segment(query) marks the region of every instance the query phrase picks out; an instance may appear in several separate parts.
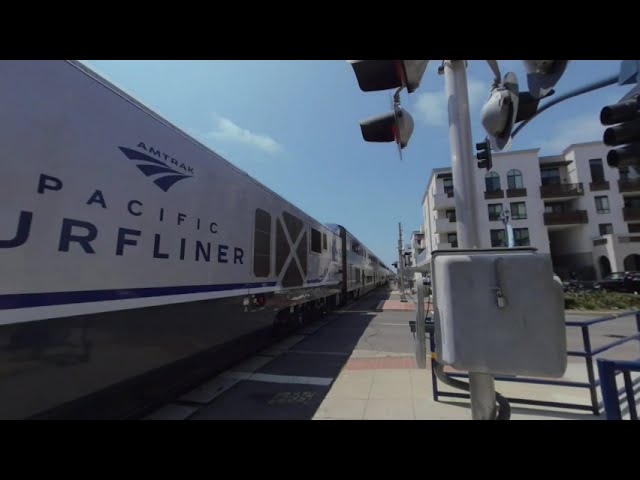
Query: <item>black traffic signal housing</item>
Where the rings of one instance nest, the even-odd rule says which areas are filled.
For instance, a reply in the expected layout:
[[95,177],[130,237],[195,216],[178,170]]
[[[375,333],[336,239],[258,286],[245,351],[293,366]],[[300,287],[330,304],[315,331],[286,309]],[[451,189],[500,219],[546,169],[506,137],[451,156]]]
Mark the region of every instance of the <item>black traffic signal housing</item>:
[[394,105],[394,110],[389,112],[362,120],[360,124],[362,135],[365,141],[370,142],[396,142],[402,149],[406,147],[413,132],[414,127],[414,123],[413,119],[409,113],[398,105]]
[[548,97],[553,88],[559,81],[564,74],[570,60],[524,60],[525,68],[527,72],[527,80],[529,92],[535,99],[540,99]]
[[491,147],[490,143],[488,139],[484,141],[476,144],[476,148],[478,152],[475,157],[479,160],[478,163],[478,168],[485,168],[488,172],[492,167],[492,160]]
[[603,140],[607,146],[618,147],[609,151],[607,157],[607,161],[608,165],[614,168],[620,168],[630,166],[640,166],[640,96],[636,96],[628,100],[611,105],[605,106],[601,111],[600,116],[600,120],[603,125],[614,125],[604,131]]
[[366,142],[394,142],[398,145],[401,157],[401,150],[407,147],[414,128],[414,121],[410,114],[400,106],[400,91],[405,87],[410,94],[420,87],[419,86],[428,64],[429,60],[349,60],[357,79],[358,85],[362,91],[367,92],[397,89],[394,97],[393,110],[360,121],[361,133]]
[[409,94],[413,93],[419,86],[428,64],[428,60],[351,60],[347,62],[352,66],[361,90],[365,92],[378,91],[402,87],[406,87]]

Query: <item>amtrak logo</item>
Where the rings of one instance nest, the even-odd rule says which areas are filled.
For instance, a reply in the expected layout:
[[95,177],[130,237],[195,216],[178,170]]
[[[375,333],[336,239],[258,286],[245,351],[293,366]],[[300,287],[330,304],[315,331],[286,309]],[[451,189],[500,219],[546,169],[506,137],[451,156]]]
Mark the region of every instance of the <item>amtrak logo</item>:
[[[124,147],[118,147],[129,160],[137,162],[136,165],[141,172],[146,176],[150,178],[155,177],[153,181],[159,188],[166,192],[174,185],[178,182],[185,179],[192,178],[194,173],[193,168],[158,150],[152,147],[148,147],[142,142],[136,146],[145,152]],[[165,161],[160,160],[164,158]]]

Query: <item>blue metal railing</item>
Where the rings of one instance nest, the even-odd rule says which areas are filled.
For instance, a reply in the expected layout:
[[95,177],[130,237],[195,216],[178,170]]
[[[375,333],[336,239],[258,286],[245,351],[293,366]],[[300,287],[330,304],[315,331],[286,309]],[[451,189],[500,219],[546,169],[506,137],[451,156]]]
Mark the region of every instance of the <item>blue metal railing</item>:
[[[600,379],[596,379],[594,364],[594,357],[610,349],[635,339],[640,340],[640,310],[636,310],[585,321],[566,321],[566,327],[581,328],[584,351],[567,351],[568,356],[583,357],[586,365],[588,381],[582,382],[524,377],[500,376],[494,376],[497,381],[513,382],[548,385],[588,389],[590,394],[590,405],[571,403],[555,402],[518,398],[508,398],[509,402],[522,404],[591,411],[596,416],[600,415],[603,405],[598,399],[597,391],[600,386]],[[597,324],[632,316],[634,314],[637,332],[596,349],[592,349],[589,327]],[[438,389],[438,382],[435,372],[435,341],[434,336],[430,334],[429,341],[431,353],[431,370],[434,401],[438,401],[439,396],[470,399],[469,393],[443,392]],[[468,374],[462,373],[446,373],[452,377],[459,377],[468,378]],[[640,377],[632,382],[632,390],[640,381]]]
[[[625,361],[601,359],[597,359],[599,375],[605,413],[607,420],[622,420],[622,413],[620,399],[620,394],[626,393],[626,397],[629,415],[631,420],[638,420],[635,396],[636,385],[638,381],[633,381],[631,377],[631,372],[640,372],[640,361]],[[617,373],[622,373],[625,386],[621,389],[617,389],[616,378]]]

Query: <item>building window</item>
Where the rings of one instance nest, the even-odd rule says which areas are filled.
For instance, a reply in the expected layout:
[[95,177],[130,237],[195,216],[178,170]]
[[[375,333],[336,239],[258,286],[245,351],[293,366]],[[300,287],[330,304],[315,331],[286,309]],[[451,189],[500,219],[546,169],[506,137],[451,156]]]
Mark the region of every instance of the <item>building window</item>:
[[602,214],[610,213],[608,198],[607,196],[597,196],[599,197],[595,197],[595,201],[597,213]]
[[629,233],[640,233],[640,224],[628,224],[628,229]]
[[624,204],[625,208],[631,208],[635,209],[640,208],[640,197],[631,197],[625,199]]
[[499,175],[495,172],[490,172],[485,176],[486,192],[493,192],[497,191],[501,189],[500,184],[500,179]]
[[452,178],[445,178],[443,179],[444,193],[450,196],[454,195],[453,194],[453,182]]
[[590,159],[589,162],[591,174],[592,182],[595,183],[600,183],[605,182],[604,170],[603,167],[602,159]]
[[613,229],[612,224],[607,223],[609,224],[599,224],[599,232],[601,236],[609,234],[613,234]]
[[501,220],[502,208],[502,204],[489,204],[488,207],[489,220],[492,221],[497,221]]
[[528,228],[514,228],[513,230],[514,242],[514,246],[529,246],[530,242]]
[[554,202],[550,203],[546,203],[545,205],[545,209],[544,213],[561,213],[565,211],[565,207],[564,203],[560,202]]
[[511,219],[516,220],[522,220],[527,219],[526,205],[525,202],[510,203],[511,211]]
[[508,189],[512,190],[519,189],[523,189],[524,187],[522,173],[518,170],[514,169],[507,172]]
[[506,242],[505,229],[490,229],[491,245],[493,247],[505,247],[507,246]]
[[448,218],[450,222],[456,222],[456,213],[455,209],[449,209],[451,210],[446,210],[446,218]]
[[541,169],[541,182],[543,186],[548,185],[557,184],[561,184],[560,177],[560,173],[558,168],[552,168],[548,169]]
[[457,233],[450,233],[447,235],[447,239],[448,243],[450,243],[452,248],[458,248]]

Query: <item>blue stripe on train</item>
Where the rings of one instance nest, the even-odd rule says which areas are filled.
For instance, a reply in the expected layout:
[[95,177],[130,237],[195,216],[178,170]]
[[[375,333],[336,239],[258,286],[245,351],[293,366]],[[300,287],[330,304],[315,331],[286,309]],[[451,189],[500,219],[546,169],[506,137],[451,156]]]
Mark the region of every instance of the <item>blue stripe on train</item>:
[[141,288],[127,289],[82,291],[62,292],[34,293],[0,295],[0,310],[70,304],[141,298],[176,295],[222,291],[242,289],[271,287],[275,286],[277,282],[261,282],[257,283],[249,283],[168,287]]

